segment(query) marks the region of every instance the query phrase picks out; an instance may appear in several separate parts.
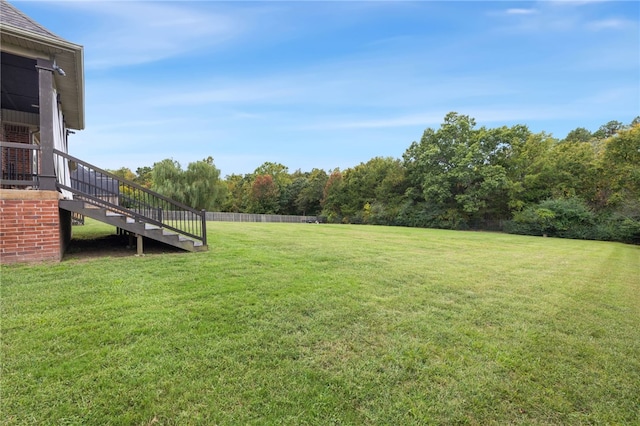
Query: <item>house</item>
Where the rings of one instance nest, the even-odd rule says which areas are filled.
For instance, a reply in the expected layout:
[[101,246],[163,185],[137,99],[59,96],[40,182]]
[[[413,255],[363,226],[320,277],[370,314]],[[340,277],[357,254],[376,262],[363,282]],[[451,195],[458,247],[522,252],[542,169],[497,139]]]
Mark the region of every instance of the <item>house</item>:
[[195,210],[111,174],[104,170],[69,155],[68,136],[70,130],[81,130],[85,127],[83,47],[60,38],[27,16],[5,0],[0,0],[0,63],[1,67],[0,134],[1,169],[0,182],[0,263],[60,261],[72,236],[71,213],[82,214],[113,225],[137,237],[141,252],[143,237],[151,238],[191,251],[207,250],[205,212]]

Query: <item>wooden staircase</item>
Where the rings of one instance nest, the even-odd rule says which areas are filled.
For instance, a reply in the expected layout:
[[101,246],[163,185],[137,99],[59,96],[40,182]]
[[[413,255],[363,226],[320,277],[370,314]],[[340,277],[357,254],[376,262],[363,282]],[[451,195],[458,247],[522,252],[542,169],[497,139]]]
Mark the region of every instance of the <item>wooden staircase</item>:
[[192,252],[206,251],[209,248],[200,241],[195,239],[161,227],[157,225],[146,223],[142,220],[127,216],[126,214],[112,211],[81,200],[61,200],[58,205],[61,209],[80,214],[124,230],[136,236],[140,235],[166,244]]
[[57,186],[67,198],[59,201],[59,207],[64,210],[82,215],[114,226],[138,237],[138,252],[141,253],[142,236],[192,252],[208,251],[206,232],[206,212],[196,210],[113,174],[60,151],[54,149],[54,160],[62,164],[70,164],[72,168],[58,167]]

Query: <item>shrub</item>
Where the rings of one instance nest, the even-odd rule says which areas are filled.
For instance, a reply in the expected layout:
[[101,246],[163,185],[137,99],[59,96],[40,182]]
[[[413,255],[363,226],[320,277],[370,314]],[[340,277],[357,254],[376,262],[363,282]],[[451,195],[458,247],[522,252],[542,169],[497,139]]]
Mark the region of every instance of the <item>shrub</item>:
[[533,206],[528,207],[521,211],[514,214],[513,220],[504,227],[507,232],[528,235],[544,235],[555,236],[564,238],[593,239],[596,233],[594,227],[596,223],[594,214],[581,199],[575,197],[571,198],[549,199]]
[[633,201],[629,200],[622,204],[614,211],[608,214],[602,215],[599,219],[596,231],[598,239],[625,242],[627,243],[640,244],[640,201]]

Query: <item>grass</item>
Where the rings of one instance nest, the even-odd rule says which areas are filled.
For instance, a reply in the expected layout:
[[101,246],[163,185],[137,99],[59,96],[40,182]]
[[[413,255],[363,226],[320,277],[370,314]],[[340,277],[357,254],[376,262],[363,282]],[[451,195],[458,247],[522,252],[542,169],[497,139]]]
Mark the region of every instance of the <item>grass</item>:
[[[139,425],[259,424],[640,424],[640,247],[612,243],[527,237],[502,234],[341,225],[216,223],[209,223],[210,252],[84,258],[78,249],[62,263],[1,268],[1,424],[116,424]],[[91,221],[83,228],[73,229],[82,238],[100,236],[110,229]]]

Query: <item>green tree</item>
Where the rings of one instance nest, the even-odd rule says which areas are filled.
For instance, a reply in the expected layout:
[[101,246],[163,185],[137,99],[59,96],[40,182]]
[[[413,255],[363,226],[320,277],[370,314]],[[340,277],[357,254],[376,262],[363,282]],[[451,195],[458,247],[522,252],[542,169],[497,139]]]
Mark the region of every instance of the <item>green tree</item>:
[[224,192],[219,176],[220,172],[211,161],[203,160],[188,164],[187,170],[183,170],[178,162],[171,159],[166,159],[154,164],[152,174],[153,185],[152,189],[159,193],[196,209],[215,210],[221,205]]
[[110,172],[123,179],[130,181],[134,181],[136,177],[136,176],[129,168],[125,167],[122,167],[116,170],[107,170]]
[[592,133],[587,129],[582,127],[578,127],[568,133],[564,141],[569,142],[589,142],[593,137]]
[[594,201],[596,196],[595,190],[597,170],[596,155],[593,145],[579,142],[560,142],[553,146],[550,156],[554,173],[553,181],[550,185],[553,198],[579,197],[586,201],[590,202]]
[[257,175],[252,183],[251,192],[250,209],[252,213],[269,214],[275,214],[279,213],[280,205],[280,190],[272,175],[266,174],[261,175]]
[[404,167],[401,161],[390,157],[375,157],[368,161],[346,170],[343,175],[343,190],[345,194],[345,201],[341,208],[344,215],[354,222],[385,224],[393,222],[399,206],[406,190],[407,185],[405,175]]
[[524,142],[516,147],[509,170],[511,182],[509,200],[509,207],[517,212],[526,206],[551,197],[552,193],[552,186],[555,179],[555,163],[552,157],[552,148],[558,141],[546,133],[543,132],[529,135]]
[[626,200],[636,202],[640,201],[640,125],[635,125],[628,129],[621,131],[613,137],[608,138],[605,142],[605,150],[602,159],[602,176],[606,179],[601,183],[601,187],[606,190],[608,194],[606,204],[614,206]]
[[287,205],[290,205],[288,186],[291,184],[292,180],[287,167],[279,163],[265,162],[254,171],[253,176],[255,177],[267,175],[271,176],[273,182],[277,188],[277,192],[279,197],[278,202],[278,206],[273,212],[287,212]]
[[336,169],[328,176],[324,170],[314,169],[308,173],[297,172],[292,175],[293,181],[289,188],[289,196],[295,196],[295,212],[299,214],[317,214],[322,211],[331,221],[344,221],[358,222],[362,221],[364,208],[367,203],[377,205],[379,214],[383,211],[382,207],[393,203],[403,196],[405,188],[404,170],[400,161],[392,158],[385,158],[377,157],[342,172]]
[[342,221],[343,217],[342,207],[346,201],[346,195],[343,189],[343,175],[339,169],[335,169],[330,174],[323,190],[323,197],[321,203],[323,210],[323,214],[328,217],[328,221],[333,223]]
[[324,189],[329,177],[324,170],[314,168],[302,182],[301,190],[300,188],[295,199],[295,204],[297,208],[297,212],[306,215],[319,215],[322,209],[321,204]]
[[225,177],[224,183],[226,186],[226,196],[222,207],[223,211],[232,212],[247,212],[248,209],[251,191],[251,180],[249,175],[233,174]]
[[213,159],[209,156],[210,160],[204,160],[190,163],[184,173],[185,189],[185,200],[187,205],[197,209],[204,209],[209,211],[218,210],[221,206],[226,189],[220,179],[220,172],[213,163]]
[[181,166],[177,161],[170,159],[165,159],[159,162],[154,163],[152,172],[153,190],[167,197],[182,203],[186,202],[185,194],[186,192],[184,176]]
[[615,135],[620,131],[626,128],[622,122],[615,120],[613,120],[603,125],[595,132],[594,132],[593,136],[598,139],[605,139]]
[[438,130],[426,129],[421,141],[412,143],[403,156],[408,178],[411,188],[408,194],[414,198],[413,203],[426,203],[435,216],[433,221],[436,226],[458,227],[472,220],[481,221],[490,218],[501,218],[508,214],[510,198],[509,193],[513,190],[510,170],[513,165],[513,157],[531,134],[525,126],[504,127],[496,129],[474,129],[475,121],[470,117],[453,112],[446,115],[443,123]]
[[145,167],[140,167],[136,169],[136,177],[134,178],[134,182],[146,188],[152,188],[152,168],[148,166],[143,166]]
[[299,169],[290,175],[290,183],[284,187],[285,194],[281,194],[281,200],[284,202],[280,209],[280,214],[289,214],[293,215],[298,214],[302,214],[302,210],[298,208],[296,201],[300,193],[308,183],[308,179],[309,173],[303,172]]

